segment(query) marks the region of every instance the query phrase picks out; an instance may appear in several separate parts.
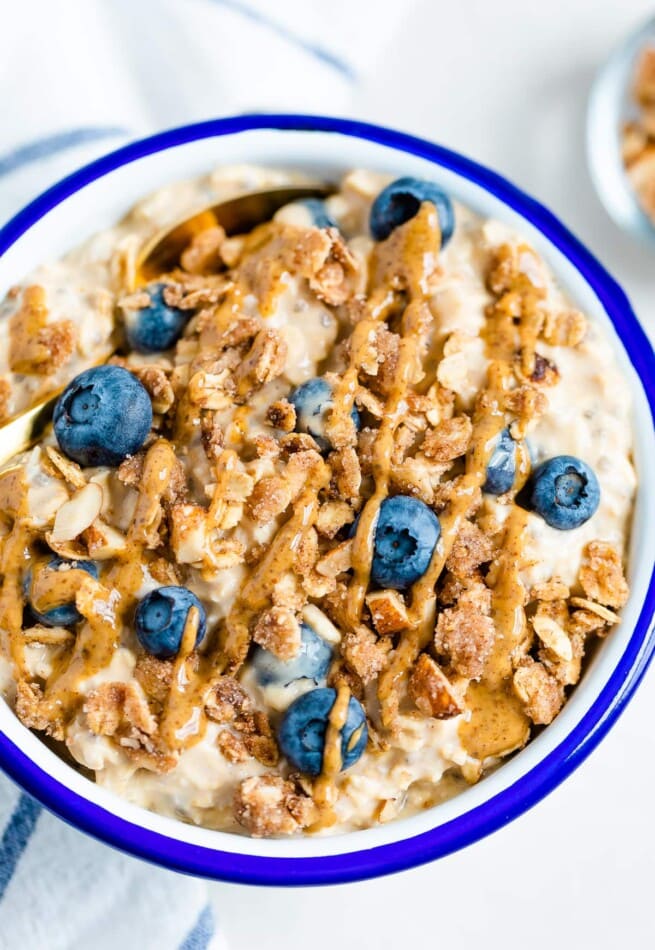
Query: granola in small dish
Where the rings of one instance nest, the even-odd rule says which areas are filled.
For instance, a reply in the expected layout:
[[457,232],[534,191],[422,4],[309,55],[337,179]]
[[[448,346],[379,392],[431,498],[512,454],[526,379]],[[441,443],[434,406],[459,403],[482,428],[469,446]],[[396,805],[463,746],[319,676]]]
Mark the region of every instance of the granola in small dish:
[[[0,690],[19,717],[116,794],[154,811],[202,826],[261,836],[333,833],[369,827],[437,805],[498,766],[556,718],[583,674],[588,653],[617,626],[628,595],[625,560],[635,488],[629,397],[600,328],[571,305],[539,255],[511,227],[479,217],[429,181],[350,171],[329,199],[291,204],[248,234],[228,236],[217,226],[202,233],[185,249],[175,270],[134,289],[137,249],[159,229],[203,204],[244,191],[299,180],[300,175],[236,166],[161,190],[139,204],[123,221],[12,289],[0,309],[0,402],[6,418],[67,381],[44,441],[0,470]],[[118,350],[106,365],[96,365],[118,338]]]
[[654,223],[655,221],[655,48],[650,44],[641,51],[635,66],[632,88],[632,118],[624,124],[622,131],[621,146],[623,163],[632,187],[643,210]]

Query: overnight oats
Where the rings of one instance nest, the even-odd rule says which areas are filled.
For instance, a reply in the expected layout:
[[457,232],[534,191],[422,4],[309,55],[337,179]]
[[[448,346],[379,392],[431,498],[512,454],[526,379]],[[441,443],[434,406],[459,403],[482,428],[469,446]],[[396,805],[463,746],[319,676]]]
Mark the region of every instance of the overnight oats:
[[346,175],[332,196],[290,204],[247,234],[228,235],[217,225],[201,232],[187,245],[174,269],[141,286],[134,278],[138,250],[159,230],[200,206],[245,191],[302,180],[278,171],[238,166],[169,187],[142,201],[123,221],[12,289],[0,309],[0,414],[6,419],[62,384],[51,433],[0,471],[0,690],[23,723],[103,787],[148,809],[206,827],[264,836],[332,833],[364,828],[431,807],[476,782],[554,720],[584,672],[586,656],[612,631],[629,594],[623,571],[635,485],[628,390],[601,330],[570,304],[537,253],[511,228],[459,206],[433,182],[355,171]]

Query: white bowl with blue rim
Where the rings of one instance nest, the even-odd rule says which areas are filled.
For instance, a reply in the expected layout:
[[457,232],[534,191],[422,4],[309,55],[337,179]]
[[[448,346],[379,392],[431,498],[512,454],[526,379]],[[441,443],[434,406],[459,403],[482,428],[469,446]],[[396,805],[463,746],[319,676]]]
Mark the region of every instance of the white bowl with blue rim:
[[245,162],[301,168],[332,180],[353,166],[434,179],[455,197],[483,215],[498,218],[520,231],[542,254],[575,304],[605,327],[634,403],[635,459],[639,483],[630,550],[630,598],[619,626],[596,652],[566,706],[552,724],[499,769],[453,799],[412,817],[357,832],[279,840],[255,839],[198,827],[151,813],[99,787],[60,758],[18,721],[8,705],[0,700],[0,767],[28,792],[69,823],[113,846],[173,869],[228,881],[278,885],[338,883],[381,875],[436,859],[478,840],[513,819],[544,797],[579,765],[612,726],[641,679],[654,652],[655,572],[654,492],[646,465],[655,457],[655,355],[622,290],[594,258],[547,209],[486,168],[432,143],[381,127],[335,118],[285,115],[250,115],[204,122],[161,133],[112,152],[56,184],[13,218],[0,232],[0,295],[37,265],[58,256],[121,217],[142,196],[158,186],[200,174],[220,164]]

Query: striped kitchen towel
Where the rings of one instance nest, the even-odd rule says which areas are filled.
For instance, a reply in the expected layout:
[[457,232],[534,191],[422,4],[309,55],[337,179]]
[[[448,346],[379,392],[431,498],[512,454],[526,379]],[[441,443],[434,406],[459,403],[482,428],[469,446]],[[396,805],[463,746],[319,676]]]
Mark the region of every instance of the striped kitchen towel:
[[[255,110],[322,111],[351,115],[356,111],[358,80],[371,73],[410,0],[389,5],[367,0],[196,0],[22,0],[5,13],[0,39],[0,94],[3,105],[0,139],[0,224],[37,193],[74,168],[133,137],[165,127],[220,115]],[[143,948],[198,950],[229,945],[229,934],[218,934],[206,883],[152,867],[115,852],[73,830],[42,810],[41,806],[0,775],[0,950],[105,950]]]
[[207,888],[202,882],[146,865],[134,859],[117,853],[70,828],[47,813],[36,801],[20,791],[7,780],[0,779],[0,945],[3,950],[106,950],[137,948],[180,948],[184,950],[209,950],[227,946],[216,932],[216,923]]

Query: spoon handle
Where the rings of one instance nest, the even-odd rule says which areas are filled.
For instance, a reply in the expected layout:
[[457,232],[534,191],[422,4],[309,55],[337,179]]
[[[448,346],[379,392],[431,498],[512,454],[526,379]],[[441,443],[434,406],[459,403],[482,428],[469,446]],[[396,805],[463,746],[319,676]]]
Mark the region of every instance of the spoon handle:
[[[27,449],[43,436],[51,421],[55,405],[60,396],[70,381],[69,379],[65,384],[55,390],[50,391],[26,409],[16,414],[8,421],[0,425],[0,467],[19,453]],[[105,349],[104,355],[91,366],[97,366],[106,363],[116,351],[112,348],[109,352]]]
[[9,421],[0,427],[0,465],[3,465],[16,455],[28,448],[43,435],[52,419],[54,407],[64,387],[42,398],[27,409],[17,414]]

